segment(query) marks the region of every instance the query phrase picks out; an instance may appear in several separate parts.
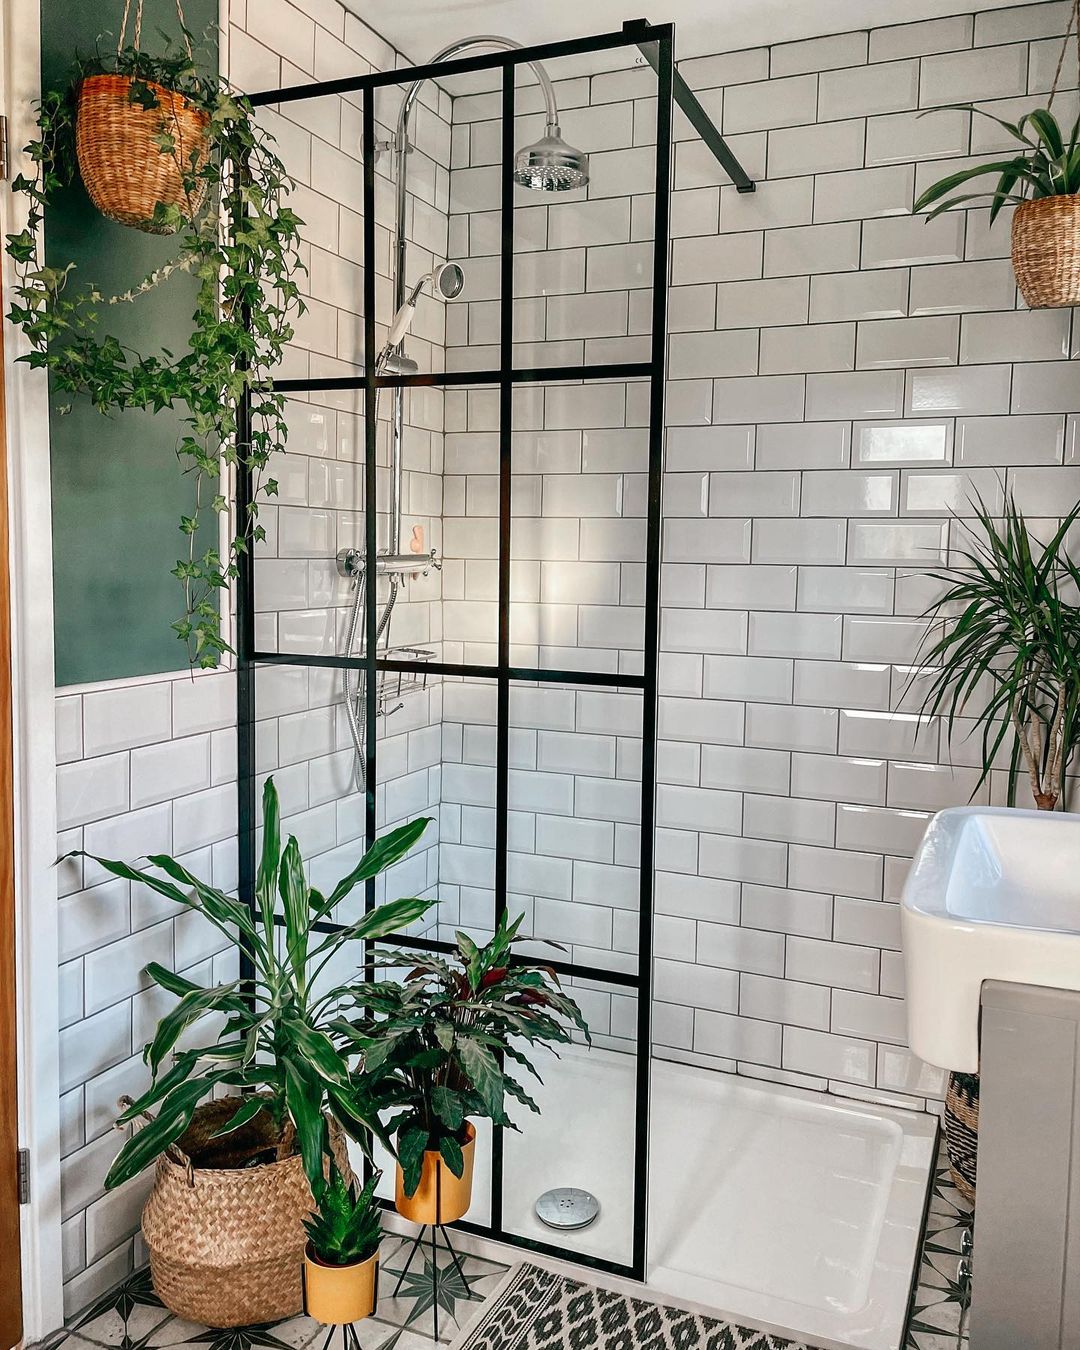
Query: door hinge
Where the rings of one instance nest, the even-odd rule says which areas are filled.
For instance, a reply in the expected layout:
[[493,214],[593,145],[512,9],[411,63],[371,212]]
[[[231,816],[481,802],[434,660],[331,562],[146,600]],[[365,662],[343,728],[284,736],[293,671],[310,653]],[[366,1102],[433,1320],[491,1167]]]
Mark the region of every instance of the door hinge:
[[9,177],[10,167],[8,118],[0,114],[0,181],[7,181]]
[[27,1205],[30,1201],[30,1149],[22,1148],[17,1151],[17,1172],[19,1205]]

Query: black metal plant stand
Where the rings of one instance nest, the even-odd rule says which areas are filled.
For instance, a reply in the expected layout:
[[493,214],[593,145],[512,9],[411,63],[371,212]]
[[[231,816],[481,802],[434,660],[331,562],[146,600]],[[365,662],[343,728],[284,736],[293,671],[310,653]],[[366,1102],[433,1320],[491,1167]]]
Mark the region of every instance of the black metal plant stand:
[[417,1251],[421,1249],[426,1233],[430,1233],[432,1280],[433,1338],[436,1342],[439,1337],[439,1297],[442,1274],[439,1267],[437,1238],[440,1233],[453,1265],[469,1299],[473,1297],[471,1287],[465,1275],[461,1261],[451,1242],[445,1226],[440,1223],[421,1226],[413,1241],[407,1260],[399,1275],[391,1296],[396,1298],[412,1264]]
[[[342,1350],[363,1350],[356,1329],[356,1323],[340,1324],[342,1334]],[[339,1324],[332,1324],[329,1329],[327,1337],[323,1344],[322,1350],[329,1350],[335,1334],[338,1329]]]

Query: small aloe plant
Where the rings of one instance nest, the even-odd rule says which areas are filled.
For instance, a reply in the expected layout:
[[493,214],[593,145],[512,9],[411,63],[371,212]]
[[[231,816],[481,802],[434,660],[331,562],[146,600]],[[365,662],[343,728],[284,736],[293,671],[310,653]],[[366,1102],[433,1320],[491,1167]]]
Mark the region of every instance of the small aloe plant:
[[[914,205],[916,215],[928,210],[928,220],[946,211],[964,207],[973,201],[989,199],[991,225],[1005,205],[1050,197],[1072,195],[1080,192],[1080,117],[1066,133],[1050,109],[1037,109],[1010,123],[970,103],[948,105],[930,111],[967,111],[987,117],[1006,131],[1023,148],[1011,158],[999,158],[955,172],[936,182],[924,191]],[[996,187],[954,195],[957,189],[981,176],[998,174]]]
[[359,1264],[371,1258],[378,1250],[382,1232],[380,1213],[374,1192],[381,1174],[376,1172],[360,1190],[348,1183],[335,1164],[331,1160],[328,1179],[314,1186],[316,1210],[304,1224],[313,1253],[324,1264],[342,1266]]

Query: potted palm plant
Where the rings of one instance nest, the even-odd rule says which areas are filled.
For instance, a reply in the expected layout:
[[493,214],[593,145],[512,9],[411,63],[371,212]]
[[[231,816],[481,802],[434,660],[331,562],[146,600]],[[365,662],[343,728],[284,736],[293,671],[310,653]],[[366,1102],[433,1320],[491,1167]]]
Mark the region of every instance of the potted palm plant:
[[[979,498],[968,547],[958,548],[954,565],[930,574],[945,585],[942,593],[924,616],[931,620],[920,656],[929,683],[922,712],[942,716],[950,740],[958,729],[958,718],[972,718],[979,737],[980,774],[975,791],[986,782],[1007,746],[1009,752],[1008,805],[1015,805],[1018,782],[1026,777],[1037,809],[1054,811],[1065,803],[1068,767],[1080,741],[1080,610],[1073,599],[1080,580],[1080,566],[1068,554],[1065,538],[1080,514],[1080,502],[1071,510],[1045,545],[1034,540],[1012,494],[1007,494],[1000,524]],[[955,1184],[970,1201],[975,1195],[979,1091],[978,1075],[953,1073],[948,1082],[945,1116],[946,1143]]]
[[[369,1149],[371,1133],[389,1144],[362,1076],[351,1073],[352,1039],[334,1029],[342,989],[325,989],[324,970],[353,943],[399,932],[430,909],[430,900],[408,898],[387,902],[340,929],[323,934],[321,924],[352,892],[406,854],[430,822],[418,820],[380,837],[327,896],[308,885],[296,838],[281,846],[279,802],[272,778],[266,782],[263,799],[263,847],[255,887],[255,911],[199,879],[169,856],[150,856],[150,869],[96,857],[101,867],[200,914],[251,960],[253,977],[204,988],[154,962],[146,968],[151,981],[177,998],[143,1053],[152,1075],[149,1088],[123,1111],[118,1123],[145,1122],[125,1143],[106,1178],[106,1188],[119,1186],[153,1163],[157,1174],[142,1219],[155,1286],[165,1305],[180,1315],[215,1327],[273,1321],[300,1312],[304,1219],[323,1180],[325,1154],[329,1145],[343,1174],[349,1171],[343,1133]],[[208,1021],[208,1036],[201,1044],[194,1032]]]
[[[989,201],[991,225],[1008,203],[1016,206],[1012,230],[1012,255],[1015,274],[1026,304],[1031,308],[1080,305],[1080,117],[1067,132],[1048,108],[1033,110],[1012,124],[969,103],[947,106],[989,117],[1017,142],[1017,152],[1009,158],[997,158],[950,174],[927,188],[915,203],[914,213],[928,212],[928,220],[945,211],[967,207],[979,200]],[[988,174],[998,179],[994,187],[957,195],[957,190]]]
[[316,1210],[304,1225],[308,1240],[304,1256],[304,1305],[306,1314],[325,1325],[346,1325],[372,1315],[377,1303],[379,1245],[382,1231],[380,1213],[374,1192],[382,1173],[375,1172],[362,1189],[357,1190],[330,1159],[328,1177],[320,1180],[314,1191]]
[[368,1093],[397,1139],[396,1209],[406,1218],[422,1224],[442,1225],[460,1218],[469,1210],[476,1134],[471,1118],[488,1118],[500,1126],[513,1126],[504,1108],[508,1097],[538,1112],[538,1107],[507,1067],[508,1063],[537,1074],[523,1047],[569,1044],[574,1026],[589,1040],[589,1032],[576,1002],[561,990],[554,970],[510,955],[523,918],[509,922],[503,915],[491,940],[482,947],[458,931],[455,958],[394,951],[378,959],[382,967],[407,969],[401,982],[377,981],[356,988],[351,995],[362,1014],[349,1027],[353,1043],[362,1054],[361,1073]]

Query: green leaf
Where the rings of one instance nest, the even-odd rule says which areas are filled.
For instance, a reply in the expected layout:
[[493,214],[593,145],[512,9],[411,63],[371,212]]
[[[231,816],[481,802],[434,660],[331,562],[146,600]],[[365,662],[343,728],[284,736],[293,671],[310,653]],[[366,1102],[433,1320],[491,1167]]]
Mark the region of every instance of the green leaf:
[[402,826],[376,840],[363,856],[355,869],[339,882],[325,902],[319,917],[331,910],[344,899],[362,882],[374,877],[405,855],[419,839],[431,822],[430,818],[422,818]]
[[444,1086],[438,1085],[433,1088],[431,1094],[432,1107],[442,1123],[451,1131],[456,1133],[462,1128],[465,1118],[464,1108],[459,1094]]
[[160,1020],[154,1037],[146,1052],[146,1059],[155,1075],[165,1056],[172,1050],[181,1034],[193,1023],[210,1011],[233,1011],[242,1013],[246,1011],[246,1003],[236,995],[237,982],[205,989],[196,988],[184,995],[173,1009]]
[[419,1125],[410,1125],[403,1128],[398,1135],[398,1161],[402,1169],[405,1194],[412,1196],[419,1185],[422,1174],[423,1156],[428,1146],[429,1140],[427,1132]]
[[210,1138],[218,1138],[233,1132],[237,1130],[259,1115],[264,1109],[266,1104],[264,1099],[258,1096],[250,1096],[237,1110],[233,1115],[212,1134]]
[[137,1175],[183,1134],[190,1122],[198,1103],[220,1079],[221,1074],[213,1074],[200,1079],[185,1081],[166,1096],[154,1120],[141,1129],[124,1145],[106,1176],[105,1189],[114,1189]]
[[462,1148],[457,1139],[448,1135],[442,1135],[439,1140],[439,1151],[448,1168],[455,1177],[461,1178],[464,1171],[464,1160]]
[[286,948],[294,978],[301,989],[306,986],[307,970],[309,919],[308,890],[298,843],[295,837],[290,836],[281,859],[278,882],[278,888],[283,904],[286,938]]
[[503,1116],[503,1075],[492,1052],[474,1039],[459,1036],[457,1044],[457,1055],[472,1085],[476,1089],[492,1119],[499,1121]]
[[322,1113],[323,1089],[320,1082],[294,1057],[287,1057],[283,1063],[286,1106],[295,1128],[306,1175],[313,1186],[322,1179],[325,1138],[325,1121]]
[[267,778],[263,792],[263,846],[259,870],[257,876],[256,887],[265,926],[272,921],[274,888],[280,860],[280,812],[278,795],[272,777]]

